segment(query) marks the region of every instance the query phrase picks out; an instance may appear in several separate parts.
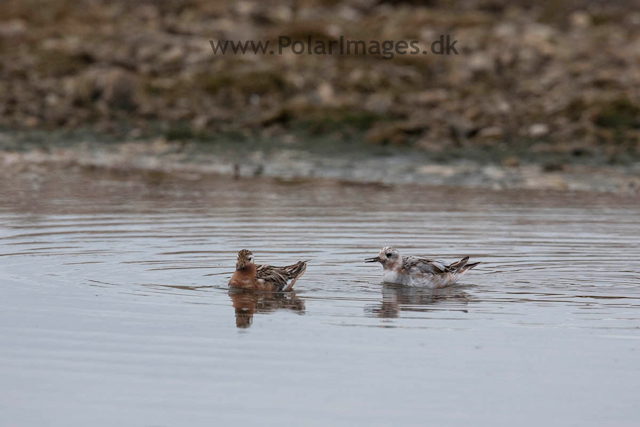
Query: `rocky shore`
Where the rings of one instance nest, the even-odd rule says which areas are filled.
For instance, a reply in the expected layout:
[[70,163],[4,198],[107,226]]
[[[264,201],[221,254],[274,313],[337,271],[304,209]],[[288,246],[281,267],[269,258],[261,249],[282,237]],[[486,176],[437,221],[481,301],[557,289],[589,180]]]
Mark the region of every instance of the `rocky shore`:
[[[409,146],[430,153],[473,147],[499,147],[526,143],[531,152],[602,154],[613,157],[639,154],[640,124],[640,14],[637,2],[581,0],[569,1],[443,0],[417,1],[351,0],[275,0],[259,1],[147,0],[137,2],[89,0],[4,0],[0,5],[0,126],[6,129],[48,130],[87,127],[98,133],[118,134],[121,139],[161,136],[168,140],[216,140],[227,133],[286,141],[299,131],[346,141],[358,138],[373,146]],[[390,60],[374,54],[329,55],[263,54],[213,54],[210,41],[277,41],[280,36],[329,42],[341,39],[414,41],[426,47],[443,34],[457,40],[458,55],[396,55]]]

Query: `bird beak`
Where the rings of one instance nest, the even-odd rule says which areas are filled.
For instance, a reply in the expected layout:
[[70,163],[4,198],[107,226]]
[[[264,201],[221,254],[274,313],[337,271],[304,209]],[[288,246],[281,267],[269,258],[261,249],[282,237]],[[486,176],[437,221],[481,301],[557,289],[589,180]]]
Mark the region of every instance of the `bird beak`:
[[368,263],[376,262],[380,262],[380,260],[379,255],[378,257],[370,258],[366,258],[364,261]]

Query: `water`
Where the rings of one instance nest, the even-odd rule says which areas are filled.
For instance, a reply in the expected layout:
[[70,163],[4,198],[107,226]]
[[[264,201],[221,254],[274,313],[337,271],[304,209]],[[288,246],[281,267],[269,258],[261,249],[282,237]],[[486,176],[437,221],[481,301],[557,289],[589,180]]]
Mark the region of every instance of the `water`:
[[[451,188],[349,185],[332,182],[280,182],[268,180],[130,175],[77,170],[52,171],[3,177],[0,194],[0,424],[10,426],[73,426],[277,425],[636,426],[640,420],[640,201],[628,197],[582,193],[497,192]],[[483,263],[454,287],[433,292],[381,284],[381,267],[361,262],[385,245],[395,245],[406,254],[430,254],[449,261],[467,255]],[[279,265],[307,258],[310,265],[291,295],[236,294],[225,287],[240,248],[252,249],[257,261]]]

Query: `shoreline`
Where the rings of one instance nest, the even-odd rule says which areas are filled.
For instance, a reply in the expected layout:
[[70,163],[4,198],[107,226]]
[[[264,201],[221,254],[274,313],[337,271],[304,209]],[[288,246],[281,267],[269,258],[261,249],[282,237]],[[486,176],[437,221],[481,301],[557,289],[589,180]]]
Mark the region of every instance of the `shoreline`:
[[79,167],[123,172],[140,172],[170,174],[190,179],[211,175],[223,175],[241,177],[263,177],[288,180],[307,179],[328,179],[361,184],[410,184],[428,186],[445,186],[502,190],[513,189],[579,191],[640,195],[640,162],[617,166],[570,164],[550,168],[538,163],[506,165],[491,164],[466,158],[449,162],[441,162],[430,159],[427,153],[416,150],[393,153],[385,155],[367,153],[362,150],[344,150],[338,154],[319,153],[292,145],[288,148],[271,149],[263,146],[257,149],[238,144],[222,146],[206,146],[196,143],[170,142],[163,140],[113,143],[72,143],[63,145],[41,146],[0,147],[0,165],[4,173],[27,172],[31,166]]

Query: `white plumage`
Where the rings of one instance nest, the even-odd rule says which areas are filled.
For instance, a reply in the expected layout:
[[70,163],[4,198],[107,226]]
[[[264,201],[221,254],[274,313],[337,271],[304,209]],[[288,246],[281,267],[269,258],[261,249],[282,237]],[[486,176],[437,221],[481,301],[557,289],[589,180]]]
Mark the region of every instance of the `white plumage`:
[[429,259],[425,257],[413,256],[402,257],[398,251],[391,247],[383,247],[377,257],[366,259],[365,262],[380,262],[383,267],[383,281],[407,286],[426,287],[434,289],[446,287],[455,283],[471,269],[480,263],[468,264],[469,256],[448,265],[441,261]]

